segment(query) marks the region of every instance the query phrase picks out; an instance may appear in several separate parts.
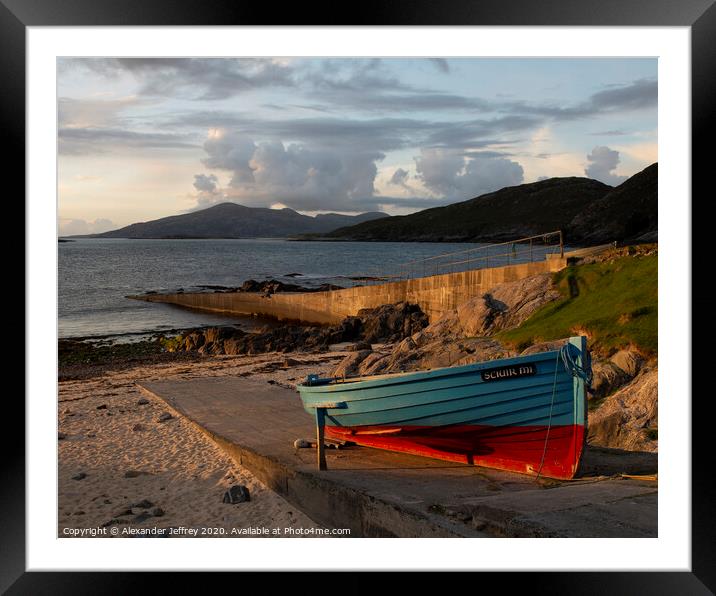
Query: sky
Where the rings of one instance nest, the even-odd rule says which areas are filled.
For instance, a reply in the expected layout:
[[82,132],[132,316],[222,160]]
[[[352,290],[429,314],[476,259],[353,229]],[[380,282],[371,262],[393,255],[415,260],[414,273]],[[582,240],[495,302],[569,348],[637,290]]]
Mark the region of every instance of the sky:
[[60,235],[96,233],[138,222],[194,211],[227,201],[255,207],[290,208],[303,213],[384,211],[395,216],[468,199],[494,190],[551,177],[586,176],[614,186],[657,161],[657,58],[270,58],[58,58],[58,182]]

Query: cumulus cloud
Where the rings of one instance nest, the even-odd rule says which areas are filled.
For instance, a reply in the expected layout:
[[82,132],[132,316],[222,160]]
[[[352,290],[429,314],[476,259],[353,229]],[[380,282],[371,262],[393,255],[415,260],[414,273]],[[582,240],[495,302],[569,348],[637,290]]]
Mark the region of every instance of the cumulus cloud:
[[374,183],[377,172],[376,162],[385,157],[381,152],[345,151],[338,152],[318,146],[311,146],[301,143],[285,143],[279,140],[256,142],[240,134],[221,131],[213,131],[203,146],[208,156],[202,161],[207,168],[229,171],[232,176],[228,186],[220,193],[216,187],[216,181],[200,175],[195,176],[195,186],[205,201],[210,191],[220,198],[227,198],[248,204],[269,204],[279,201],[291,208],[305,210],[319,210],[328,208],[338,210],[358,210],[360,201],[374,195]]
[[521,184],[524,179],[524,171],[519,163],[502,157],[480,156],[467,158],[460,152],[441,149],[421,149],[421,155],[415,158],[417,172],[426,187],[434,193],[459,200],[474,197],[506,187]]
[[82,219],[60,218],[58,222],[58,235],[61,236],[81,235],[101,233],[114,229],[117,227],[111,220],[102,218],[95,219],[94,221],[87,221]]
[[212,193],[216,192],[217,188],[218,179],[216,175],[211,174],[211,175],[199,174],[194,176],[195,180],[193,186],[200,192],[205,192]]
[[589,177],[613,186],[620,184],[628,178],[627,176],[619,176],[613,172],[617,167],[620,161],[619,152],[608,147],[604,146],[597,146],[586,156],[589,164],[585,169],[585,174]]
[[408,188],[407,181],[409,177],[409,172],[402,168],[397,168],[389,180],[387,184],[400,186],[404,188]]

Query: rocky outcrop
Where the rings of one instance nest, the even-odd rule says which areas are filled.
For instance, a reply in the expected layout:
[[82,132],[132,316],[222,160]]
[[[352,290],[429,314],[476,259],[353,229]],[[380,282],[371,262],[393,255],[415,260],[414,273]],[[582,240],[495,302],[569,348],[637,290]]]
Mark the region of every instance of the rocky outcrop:
[[326,327],[291,325],[268,326],[252,333],[247,333],[235,327],[217,327],[187,331],[176,338],[164,340],[167,351],[196,351],[203,354],[227,354],[231,355],[244,354],[250,355],[269,352],[316,351],[326,350],[332,344],[350,341],[360,341],[364,344],[377,341],[399,341],[425,327],[429,320],[417,305],[402,302],[392,305],[386,305],[373,309],[363,309],[354,317],[346,317],[340,324]]
[[551,274],[546,273],[527,278],[497,285],[489,292],[473,298],[445,314],[427,330],[437,335],[462,338],[490,336],[501,330],[518,326],[544,305],[560,297],[559,291],[554,287]]
[[426,320],[409,305],[394,305],[393,310],[374,309],[372,322],[365,326],[366,338],[376,335],[388,336],[389,341],[394,341],[402,334],[405,338],[388,352],[379,352],[361,356],[360,362],[351,354],[337,369],[336,376],[349,375],[348,370],[360,375],[422,370],[467,364],[517,355],[512,351],[489,337],[498,331],[519,325],[544,304],[559,298],[560,294],[553,285],[551,274],[542,274],[528,278],[496,285],[490,292],[474,298],[445,314],[432,325],[425,326]]
[[386,305],[371,309],[361,309],[358,313],[357,317],[361,322],[362,338],[367,342],[385,341],[392,342],[398,341],[413,334],[418,332],[428,325],[428,319],[418,305],[405,302],[401,302],[396,304]]
[[658,371],[654,369],[643,369],[632,381],[607,398],[601,406],[589,415],[588,442],[593,445],[630,450],[647,451],[656,452],[658,447]]

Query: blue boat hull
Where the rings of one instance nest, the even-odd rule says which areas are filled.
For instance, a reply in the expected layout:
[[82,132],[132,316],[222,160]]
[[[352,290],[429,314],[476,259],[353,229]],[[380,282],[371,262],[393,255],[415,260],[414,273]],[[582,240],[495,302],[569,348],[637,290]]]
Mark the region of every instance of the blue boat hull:
[[[576,374],[571,364],[584,369],[588,367],[585,337],[570,338],[568,348],[525,356],[408,374],[386,375],[364,379],[315,379],[298,387],[306,411],[314,415],[316,403],[340,402],[342,407],[325,409],[326,435],[368,446],[465,463],[563,479],[572,478],[577,470],[583,449],[587,419],[585,377]],[[564,359],[565,349],[571,358]]]

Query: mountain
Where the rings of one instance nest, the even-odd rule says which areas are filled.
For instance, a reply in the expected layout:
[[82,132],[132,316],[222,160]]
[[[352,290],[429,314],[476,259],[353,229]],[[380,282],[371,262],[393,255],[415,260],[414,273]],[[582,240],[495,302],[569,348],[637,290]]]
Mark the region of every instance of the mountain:
[[341,215],[333,213],[320,215],[314,217],[303,215],[291,209],[252,208],[233,203],[223,203],[200,211],[134,224],[115,230],[85,237],[102,238],[163,239],[172,238],[241,238],[264,237],[287,237],[299,234],[312,234],[328,232],[338,227],[351,225],[389,216],[383,213],[377,212],[364,213],[356,216]]
[[355,240],[411,241],[477,241],[498,242],[563,229],[588,205],[604,196],[612,190],[611,186],[586,178],[570,177],[548,179],[543,181],[506,188],[465,201],[422,211],[404,216],[394,216],[384,220],[371,221],[332,231],[325,237]]
[[569,237],[579,238],[581,243],[596,244],[604,243],[616,240],[630,242],[657,242],[658,190],[658,164],[655,163],[631,177],[604,196],[588,206],[573,219],[568,228]]
[[591,245],[615,241],[655,241],[657,237],[657,164],[653,164],[615,188],[592,179],[580,177],[552,178],[538,182],[509,187],[465,201],[422,211],[413,214],[366,222],[349,227],[337,229],[323,236],[333,239],[372,241],[457,241],[498,242],[560,230],[565,233],[565,242],[574,245]]

